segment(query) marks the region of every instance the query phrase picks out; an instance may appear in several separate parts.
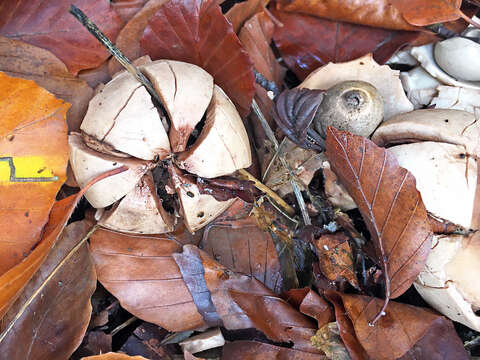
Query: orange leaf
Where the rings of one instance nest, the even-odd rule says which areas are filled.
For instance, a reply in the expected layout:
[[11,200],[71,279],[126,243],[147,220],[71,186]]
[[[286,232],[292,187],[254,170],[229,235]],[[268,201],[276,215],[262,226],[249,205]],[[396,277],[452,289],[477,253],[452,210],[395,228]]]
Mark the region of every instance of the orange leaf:
[[252,99],[255,91],[253,69],[248,55],[241,45],[231,25],[223,15],[220,8],[215,0],[172,0],[160,7],[155,15],[151,17],[140,41],[141,46],[144,50],[153,60],[162,59],[178,60],[194,64],[203,68],[213,76],[215,83],[219,85],[236,105],[239,112],[243,117],[249,113]]
[[0,93],[4,96],[0,101],[0,177],[0,226],[3,230],[0,239],[0,275],[22,261],[40,239],[42,228],[46,223],[57,192],[65,180],[68,155],[66,115],[69,105],[51,94],[31,81],[10,77],[0,72]]
[[[71,73],[77,74],[79,70],[97,67],[109,57],[109,52],[69,13],[70,1],[47,0],[40,3],[26,0],[13,0],[11,1],[3,1],[0,5],[0,34],[4,36],[29,43],[48,50],[55,54],[58,58],[64,62]],[[101,29],[113,42],[122,26],[122,21],[118,14],[111,8],[109,1],[85,0],[76,0],[75,5],[85,12]]]
[[423,26],[457,20],[460,16],[460,7],[463,0],[411,0],[407,1],[401,0],[390,0],[391,4],[397,8],[402,14],[404,19],[411,24],[417,26]]
[[329,127],[327,131],[326,148],[326,153],[333,170],[358,206],[372,238],[378,260],[384,274],[385,288],[385,300],[384,307],[373,321],[374,323],[385,309],[390,297],[394,298],[399,296],[408,289],[424,266],[431,247],[431,232],[425,207],[416,186],[415,177],[405,169],[399,166],[395,156],[387,150],[379,147],[368,139]]

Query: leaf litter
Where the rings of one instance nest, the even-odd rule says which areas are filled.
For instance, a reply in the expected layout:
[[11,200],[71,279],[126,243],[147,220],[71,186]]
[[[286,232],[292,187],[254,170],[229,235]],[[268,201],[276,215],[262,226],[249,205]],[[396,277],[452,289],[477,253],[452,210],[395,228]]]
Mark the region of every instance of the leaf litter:
[[[103,83],[122,70],[117,60],[69,14],[66,6],[47,1],[39,8],[21,1],[0,7],[0,57],[1,83],[14,97],[4,98],[4,130],[0,140],[0,200],[4,232],[0,237],[3,272],[0,277],[0,349],[12,359],[171,359],[254,359],[285,358],[308,359],[408,359],[467,358],[480,352],[474,311],[459,325],[453,313],[443,310],[453,289],[473,311],[480,306],[467,290],[479,274],[464,275],[458,266],[476,250],[477,205],[473,206],[470,229],[427,212],[422,200],[426,185],[397,162],[398,150],[385,149],[366,138],[330,127],[322,136],[314,130],[315,115],[326,90],[345,80],[364,80],[376,86],[385,100],[385,118],[379,132],[389,129],[387,118],[413,110],[398,75],[413,66],[387,62],[401,47],[416,57],[427,72],[431,69],[420,53],[434,59],[434,44],[415,51],[415,47],[458,36],[468,25],[476,26],[475,4],[447,0],[404,2],[376,0],[372,3],[328,1],[323,4],[305,1],[122,0],[110,2],[76,2],[131,61],[147,54],[152,58],[189,62],[204,68],[219,86],[213,99],[226,99],[216,107],[215,127],[207,114],[184,137],[185,146],[146,161],[123,200],[95,211],[82,197],[98,169],[80,180],[81,190],[64,185],[67,160],[67,131],[78,132],[94,92],[103,92]],[[220,134],[215,141],[229,136],[222,121],[238,115],[250,143],[252,166],[221,177],[212,176],[198,164],[220,155],[190,157],[212,130]],[[105,191],[131,170],[121,165],[135,163],[139,160],[90,137],[84,151],[102,159],[108,171],[96,179]],[[431,89],[432,106],[475,112],[478,105],[465,82],[441,75],[438,89]],[[441,267],[454,277],[437,289],[446,303],[440,306],[422,291],[420,296],[415,290],[425,278],[426,266]],[[138,227],[136,222],[152,205],[169,226]],[[469,138],[469,147],[462,155],[469,158],[469,185],[478,184],[475,141]],[[431,234],[450,240],[449,261],[439,259]],[[33,133],[49,111],[32,92],[43,96],[60,109]],[[179,103],[171,102],[167,116],[158,116],[167,134]],[[427,134],[406,140],[421,144],[444,139]],[[176,76],[173,99],[189,98],[178,85]],[[142,109],[127,121],[142,126]],[[332,199],[348,199],[348,208],[344,208]],[[227,110],[230,99],[241,116]],[[149,61],[135,62],[145,72]],[[88,138],[85,134],[72,136],[81,142]],[[477,199],[478,186],[467,193]],[[26,218],[32,220],[31,226],[17,222]],[[19,127],[12,119],[32,125]],[[240,121],[229,124],[238,131]]]

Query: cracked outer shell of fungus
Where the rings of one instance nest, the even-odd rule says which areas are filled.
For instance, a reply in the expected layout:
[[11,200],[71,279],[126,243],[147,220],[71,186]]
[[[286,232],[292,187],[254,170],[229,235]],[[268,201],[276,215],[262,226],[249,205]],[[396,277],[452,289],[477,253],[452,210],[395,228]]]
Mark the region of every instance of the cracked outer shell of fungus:
[[480,273],[480,238],[478,233],[469,236],[455,235],[445,236],[435,235],[432,243],[434,244],[424,267],[414,284],[415,288],[426,301],[434,308],[451,319],[461,323],[475,330],[480,332],[480,317],[473,312],[480,310],[480,288],[477,284]]
[[98,223],[104,227],[114,230],[130,233],[149,234],[153,234],[170,232],[174,230],[174,217],[163,208],[162,203],[156,194],[156,188],[151,173],[147,173],[135,186],[132,190],[111,209],[104,212]]
[[[158,165],[156,161],[171,157],[170,162],[180,164],[191,173],[205,177],[229,175],[237,170],[251,165],[251,156],[249,140],[241,118],[232,102],[219,87],[214,85],[212,76],[196,65],[167,60],[158,60],[140,65],[142,72],[149,77],[169,117],[170,127],[168,136],[163,123],[163,118],[145,89],[133,76],[126,72],[119,73],[91,100],[87,114],[81,127],[83,134],[70,135],[71,159],[72,169],[81,187],[97,175],[125,164],[131,169],[125,172],[100,181],[87,191],[86,197],[93,206],[99,209],[114,205],[110,210],[103,209],[99,224],[121,232],[150,234],[174,231],[174,217],[163,209],[155,186],[166,186],[169,182],[168,176],[160,180],[167,183],[153,184],[150,170]],[[187,186],[183,180],[175,183],[179,199],[178,206],[190,231],[196,231],[207,224],[229,207],[234,200],[218,201],[211,195],[200,194],[193,180],[189,190],[181,191]],[[191,134],[205,115],[206,120],[199,137],[184,151]],[[192,192],[195,196],[195,202],[189,196]],[[190,181],[191,175],[184,177]]]
[[413,110],[413,105],[407,98],[404,92],[399,76],[399,71],[390,69],[387,65],[379,66],[373,59],[371,54],[352,61],[343,63],[330,63],[315,70],[298,86],[302,88],[326,90],[341,82],[356,80],[363,81],[371,84],[378,90],[382,97],[384,102],[384,119],[386,120],[395,115]]
[[121,198],[133,189],[135,185],[148,170],[148,162],[138,160],[131,158],[120,158],[97,152],[87,147],[83,142],[79,134],[69,134],[70,162],[74,171],[76,179],[80,187],[83,187],[91,180],[107,171],[115,169],[125,165],[130,168],[129,170],[102,180],[91,186],[84,195],[94,208],[102,208],[110,205]]
[[207,116],[204,127],[199,137],[194,145],[190,149],[178,155],[177,162],[181,168],[199,176],[207,178],[212,178],[230,174],[239,169],[249,167],[252,161],[250,147],[247,133],[240,117],[233,104],[220,87],[215,86],[212,100],[207,111]]

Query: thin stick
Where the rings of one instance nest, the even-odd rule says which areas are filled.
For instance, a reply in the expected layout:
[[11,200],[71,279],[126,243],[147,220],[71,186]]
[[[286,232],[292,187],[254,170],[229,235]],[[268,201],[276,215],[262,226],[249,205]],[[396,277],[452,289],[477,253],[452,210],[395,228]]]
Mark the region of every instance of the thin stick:
[[[307,211],[305,202],[303,198],[295,175],[287,162],[284,157],[279,154],[278,157],[282,164],[285,168],[289,174],[290,178],[290,183],[297,200],[305,225],[311,225],[311,221]],[[279,144],[273,132],[264,116],[254,98],[252,101],[252,108],[259,120],[267,136],[274,146],[275,151],[278,151]]]
[[49,282],[56,274],[60,269],[80,248],[98,228],[98,225],[94,225],[89,231],[70,251],[57,265],[53,270],[45,279],[42,283],[28,299],[22,306],[15,316],[8,325],[2,334],[0,334],[0,344],[9,332],[13,327],[18,320],[24,313],[28,307],[42,291]]
[[85,28],[114,56],[116,60],[144,86],[157,103],[157,105],[161,105],[162,103],[151,82],[132,63],[106,36],[81,10],[72,4],[71,7],[70,12],[76,19],[80,21]]
[[133,316],[127,320],[123,323],[116,327],[110,334],[112,336],[113,336],[123,329],[131,324],[137,320],[138,318],[134,316]]
[[267,167],[262,177],[262,181],[266,181],[265,180],[272,166],[279,154],[281,154],[284,146],[286,142],[286,136],[279,145],[278,149],[277,150],[274,154]]
[[264,193],[274,201],[280,206],[291,216],[295,215],[295,210],[278,195],[272,190],[257,179],[254,176],[244,169],[239,169],[238,171],[241,176],[246,179],[253,182],[255,187]]

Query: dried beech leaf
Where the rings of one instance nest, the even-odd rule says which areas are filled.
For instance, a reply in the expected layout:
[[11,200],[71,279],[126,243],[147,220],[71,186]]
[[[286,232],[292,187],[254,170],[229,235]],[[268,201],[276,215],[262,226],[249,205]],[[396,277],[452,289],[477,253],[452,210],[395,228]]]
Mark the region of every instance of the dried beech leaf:
[[71,106],[67,113],[67,120],[69,131],[78,131],[79,128],[88,107],[88,103],[93,95],[93,90],[89,87],[85,81],[79,79],[71,74],[67,69],[64,63],[60,61],[57,57],[47,50],[23,42],[1,37],[0,38],[0,70],[11,76],[18,77],[34,81],[39,85],[55,95],[71,104]]
[[99,355],[84,357],[80,360],[149,360],[141,356],[131,356],[121,353],[115,353],[112,352],[108,353]]
[[68,160],[67,129],[65,118],[69,105],[56,97],[30,80],[15,78],[0,73],[0,93],[4,95],[0,101],[0,183],[0,225],[3,230],[0,240],[0,276],[22,261],[39,241],[43,227],[46,223],[57,193],[66,178],[66,167]]
[[238,34],[240,30],[246,21],[254,17],[256,13],[261,13],[267,4],[268,4],[269,0],[248,0],[240,3],[236,3],[233,7],[229,9],[225,15],[227,19],[232,25],[234,32]]
[[[116,40],[115,44],[118,49],[122,51],[126,57],[132,60],[136,59],[143,55],[140,45],[139,40],[142,35],[144,30],[148,23],[148,21],[164,3],[168,2],[170,0],[148,0],[143,7],[143,8],[136,13],[121,30]],[[110,76],[112,76],[125,68],[113,57],[108,61],[108,69]]]
[[242,47],[230,24],[222,14],[220,8],[215,0],[172,0],[163,5],[150,19],[140,40],[141,47],[153,60],[160,59],[167,59],[183,61],[200,66],[212,75],[216,84],[221,87],[235,104],[241,115],[245,116],[249,113],[251,101],[255,91],[253,71],[248,55]]
[[[416,359],[415,355],[426,360],[443,358],[454,359],[469,359],[460,339],[454,330],[452,322],[428,309],[419,308],[411,305],[391,302],[386,316],[382,317],[374,326],[369,326],[369,321],[379,310],[382,306],[383,300],[365,296],[344,294],[327,290],[326,297],[333,302],[337,310],[344,311],[346,319],[339,323],[340,333],[346,343],[345,334],[355,335],[357,343],[361,348],[359,353],[352,353],[352,348],[347,347],[353,359],[366,359],[367,353],[369,358],[377,360],[398,359]],[[349,331],[348,327],[352,327]]]
[[[401,47],[414,41],[419,37],[420,32],[390,30],[330,20],[301,14],[273,10],[273,14],[285,25],[276,30],[274,36],[275,43],[287,64],[302,81],[308,74],[317,68],[330,62],[336,63],[349,61],[371,53],[378,63],[383,64]],[[317,36],[311,36],[313,32]]]
[[317,254],[319,258],[319,263],[320,269],[327,279],[334,281],[344,278],[353,286],[358,289],[359,285],[355,272],[352,250],[348,242],[348,238],[343,232],[332,234],[324,234],[314,241]]
[[129,21],[136,13],[140,11],[148,0],[111,0],[111,6],[120,16],[125,23]]
[[77,204],[91,185],[104,178],[126,170],[125,166],[124,168],[118,169],[104,173],[94,179],[76,194],[70,196],[59,201],[54,204],[50,212],[47,225],[43,228],[42,237],[37,245],[25,259],[0,277],[0,320],[20,294],[22,290],[44,261],[51,248],[63,230],[74,210]]
[[225,201],[237,197],[248,203],[253,203],[258,195],[260,195],[259,190],[254,185],[254,181],[245,180],[241,180],[231,177],[221,177],[219,178],[209,179],[197,178],[197,184],[201,195],[202,194],[208,194],[213,196],[218,201]]
[[406,21],[399,10],[391,4],[393,1],[385,0],[376,0],[365,3],[354,0],[331,0],[321,1],[299,0],[278,0],[276,9],[291,12],[296,12],[320,17],[332,20],[343,21],[357,24],[396,30],[414,30],[418,29],[413,26]]
[[147,321],[155,323],[170,331],[179,331],[221,325],[229,329],[257,328],[275,342],[294,342],[293,348],[314,353],[320,353],[310,343],[309,338],[315,334],[316,325],[310,318],[297,311],[267,288],[262,283],[248,275],[233,272],[219,264],[204,252],[192,245],[183,245],[183,250],[173,234],[160,237],[150,237],[130,236],[101,229],[92,235],[91,242],[92,255],[96,266],[99,281],[119,300],[123,307],[135,315]]
[[[65,63],[70,73],[77,74],[79,70],[97,67],[110,56],[108,52],[69,12],[70,3],[52,0],[44,1],[40,5],[36,2],[21,0],[1,2],[0,7],[0,35],[23,41],[50,51]],[[75,5],[83,11],[94,23],[98,24],[108,38],[114,41],[123,23],[118,14],[110,7],[110,3],[106,1],[86,0],[76,0]]]
[[415,177],[405,169],[400,167],[394,155],[387,150],[379,147],[369,140],[358,136],[329,127],[327,131],[326,151],[332,168],[357,205],[367,226],[372,238],[377,258],[384,274],[385,288],[385,306],[390,298],[394,298],[399,296],[408,289],[424,266],[431,247],[431,232],[427,215],[421,196],[415,186]]
[[76,194],[55,203],[49,215],[48,223],[43,231],[43,236],[33,251],[21,262],[0,277],[0,317],[1,319],[9,308],[18,297],[23,288],[40,266],[48,254],[52,246],[62,231],[73,211],[76,205],[83,195],[83,192]]
[[102,229],[95,232],[91,238],[91,249],[97,273],[98,279],[106,289],[114,295],[125,309],[143,320],[154,323],[171,331],[180,331],[202,327],[204,323],[183,280],[172,254],[181,250],[181,244],[172,235],[149,236],[129,235]]
[[90,299],[96,287],[96,274],[86,243],[77,248],[77,246],[88,231],[88,225],[83,222],[75,222],[66,227],[61,237],[55,244],[45,261],[27,285],[20,297],[0,322],[0,351],[3,357],[13,360],[42,360],[67,359],[81,343],[89,322],[92,309]]
[[460,7],[463,1],[459,0],[413,0],[407,1],[397,0],[393,0],[389,2],[400,11],[407,22],[415,26],[423,26],[457,20],[460,16]]
[[275,245],[270,234],[261,230],[257,225],[254,218],[249,217],[235,221],[216,222],[206,227],[203,238],[199,246],[213,258],[221,264],[233,271],[249,275],[261,282],[268,288],[276,293],[280,293],[283,289],[283,282],[280,265]]
[[288,359],[301,360],[328,360],[326,356],[318,354],[314,354],[297,350],[273,345],[254,341],[234,341],[226,344],[223,348],[222,360],[256,360],[275,359],[284,360]]

